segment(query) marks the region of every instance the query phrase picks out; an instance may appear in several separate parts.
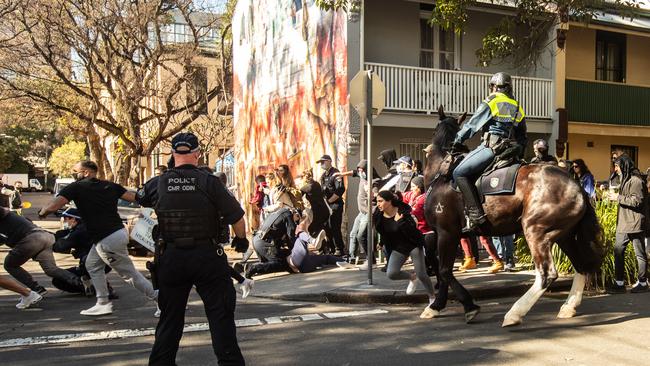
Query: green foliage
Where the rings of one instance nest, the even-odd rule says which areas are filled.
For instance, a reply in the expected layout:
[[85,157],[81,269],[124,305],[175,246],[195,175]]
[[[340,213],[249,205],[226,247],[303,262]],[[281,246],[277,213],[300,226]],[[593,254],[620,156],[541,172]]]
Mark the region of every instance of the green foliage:
[[49,168],[54,175],[61,176],[69,176],[74,165],[79,161],[87,158],[86,147],[86,143],[68,138],[64,144],[54,149],[48,163]]
[[36,142],[44,138],[44,132],[33,126],[13,124],[8,125],[0,124],[0,172],[7,173],[27,173],[29,169],[29,165],[24,159],[29,153]]
[[[600,272],[596,276],[596,285],[604,288],[606,284],[612,283],[615,277],[614,266],[614,250],[616,229],[617,213],[617,203],[611,201],[604,200],[596,202],[596,214],[604,232],[604,240],[606,248],[606,255],[601,266]],[[532,257],[526,241],[524,237],[518,237],[515,243],[516,247],[515,251],[518,259],[518,263],[525,268],[532,269],[533,265]],[[570,274],[574,272],[573,267],[569,259],[560,249],[557,245],[553,245],[552,252],[555,265],[558,272],[562,274]],[[633,283],[637,277],[637,262],[632,245],[628,245],[625,257],[625,277],[628,283]]]

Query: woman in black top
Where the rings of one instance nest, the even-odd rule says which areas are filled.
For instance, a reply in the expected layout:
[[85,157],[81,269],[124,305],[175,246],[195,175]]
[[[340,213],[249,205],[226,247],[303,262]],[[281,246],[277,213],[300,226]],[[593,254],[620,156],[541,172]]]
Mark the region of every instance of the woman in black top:
[[[418,280],[423,284],[431,302],[435,299],[434,288],[426,270],[425,258],[423,249],[424,243],[424,236],[417,228],[416,222],[410,214],[411,208],[402,201],[401,194],[388,191],[379,191],[377,198],[377,207],[373,214],[373,223],[377,231],[381,236],[381,243],[391,251],[387,267],[387,276],[392,280],[408,279],[409,283],[406,291],[408,295],[415,292]],[[415,268],[415,273],[402,271],[402,267],[410,255]]]
[[331,213],[330,209],[325,200],[325,197],[320,184],[313,179],[313,174],[310,168],[304,171],[302,176],[304,183],[300,189],[303,195],[308,201],[312,211],[313,216],[312,223],[309,225],[308,230],[310,235],[315,238],[324,227]]

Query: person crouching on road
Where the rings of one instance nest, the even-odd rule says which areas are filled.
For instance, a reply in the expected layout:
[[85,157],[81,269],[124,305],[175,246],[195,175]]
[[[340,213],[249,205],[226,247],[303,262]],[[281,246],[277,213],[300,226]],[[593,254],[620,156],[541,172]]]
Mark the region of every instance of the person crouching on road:
[[[80,259],[78,266],[66,269],[80,278],[82,285],[74,287],[65,282],[59,280],[55,278],[52,282],[55,287],[64,291],[74,293],[81,293],[87,296],[95,296],[95,290],[90,279],[90,276],[85,266],[86,259],[92,247],[92,242],[85,224],[82,219],[77,208],[69,208],[61,214],[64,221],[64,228],[55,233],[55,242],[53,246],[53,251],[59,253],[72,254],[74,258]],[[107,281],[107,286],[109,290],[109,298],[110,300],[119,298]],[[109,273],[112,270],[110,266],[105,266],[105,273]]]
[[151,283],[137,270],[128,254],[127,246],[129,242],[128,233],[122,222],[117,209],[118,199],[132,200],[135,194],[128,191],[120,185],[112,182],[97,179],[98,166],[93,161],[81,161],[72,168],[76,181],[64,187],[56,198],[46,207],[39,212],[39,217],[43,218],[61,208],[69,202],[73,201],[84,219],[89,235],[94,243],[86,259],[85,265],[96,291],[97,303],[91,308],[81,311],[80,315],[95,316],[111,314],[113,310],[112,304],[109,298],[110,293],[106,282],[105,266],[109,265],[128,283],[135,287],[148,298],[155,301],[159,295]]
[[74,286],[80,286],[80,279],[73,274],[57,266],[53,254],[52,247],[55,240],[54,236],[47,231],[38,227],[23,217],[5,208],[0,208],[0,236],[6,245],[11,248],[4,261],[4,267],[6,271],[22,284],[41,295],[47,292],[45,288],[37,283],[33,278],[22,266],[30,259],[37,261],[47,276],[57,278]]
[[159,287],[160,320],[156,329],[156,336],[149,360],[149,365],[174,365],[184,325],[185,307],[193,285],[203,301],[211,332],[213,349],[220,365],[245,365],[244,359],[237,342],[234,314],[236,303],[236,293],[231,279],[227,258],[222,247],[217,244],[221,225],[231,225],[235,235],[231,244],[238,252],[244,252],[248,248],[244,212],[236,200],[217,177],[197,167],[201,152],[197,137],[191,133],[178,133],[171,141],[175,167],[147,182],[134,198],[144,207],[154,207],[159,222],[158,229],[162,244],[155,274]]
[[[392,251],[388,261],[387,270],[387,277],[392,280],[410,280],[406,292],[410,294],[414,293],[417,279],[422,283],[429,297],[430,303],[435,300],[434,287],[427,273],[424,252],[424,238],[411,214],[411,208],[402,201],[401,194],[388,191],[380,191],[377,195],[377,208],[373,214],[372,222],[376,230],[381,236],[382,244]],[[415,268],[414,274],[400,270],[410,255]]]
[[647,220],[646,215],[647,193],[645,184],[633,162],[628,156],[623,155],[616,160],[614,165],[616,174],[620,177],[620,188],[619,193],[609,193],[609,200],[618,201],[618,208],[616,232],[616,241],[614,250],[615,282],[609,290],[610,293],[626,293],[624,281],[625,263],[624,257],[627,246],[632,241],[638,264],[638,280],[631,290],[632,293],[645,292],[649,289],[647,278],[647,257],[645,245],[644,230]]

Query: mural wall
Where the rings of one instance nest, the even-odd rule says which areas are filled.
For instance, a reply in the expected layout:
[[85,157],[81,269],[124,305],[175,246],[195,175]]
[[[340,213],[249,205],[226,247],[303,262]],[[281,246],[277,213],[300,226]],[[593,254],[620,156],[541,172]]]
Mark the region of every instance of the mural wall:
[[324,12],[315,5],[314,0],[240,0],[233,18],[234,112],[236,174],[241,197],[250,197],[255,175],[265,173],[281,164],[288,164],[295,176],[307,167],[315,167],[314,174],[320,174],[314,162],[323,154],[330,154],[339,170],[346,169],[348,129],[349,125],[347,80],[346,17],[344,12]]

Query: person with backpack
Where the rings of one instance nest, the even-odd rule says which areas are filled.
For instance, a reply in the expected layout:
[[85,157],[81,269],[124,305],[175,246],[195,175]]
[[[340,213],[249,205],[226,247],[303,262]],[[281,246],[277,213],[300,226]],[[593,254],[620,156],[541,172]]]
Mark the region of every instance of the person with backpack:
[[632,242],[638,265],[638,279],[631,289],[632,293],[648,292],[649,288],[647,278],[647,257],[645,245],[645,237],[647,194],[646,183],[640,173],[634,166],[633,162],[628,156],[624,155],[617,158],[614,165],[616,174],[620,177],[620,186],[619,193],[609,192],[609,199],[618,202],[618,207],[616,231],[616,240],[614,249],[615,281],[607,292],[618,294],[626,292],[625,281],[625,251],[628,244]]

